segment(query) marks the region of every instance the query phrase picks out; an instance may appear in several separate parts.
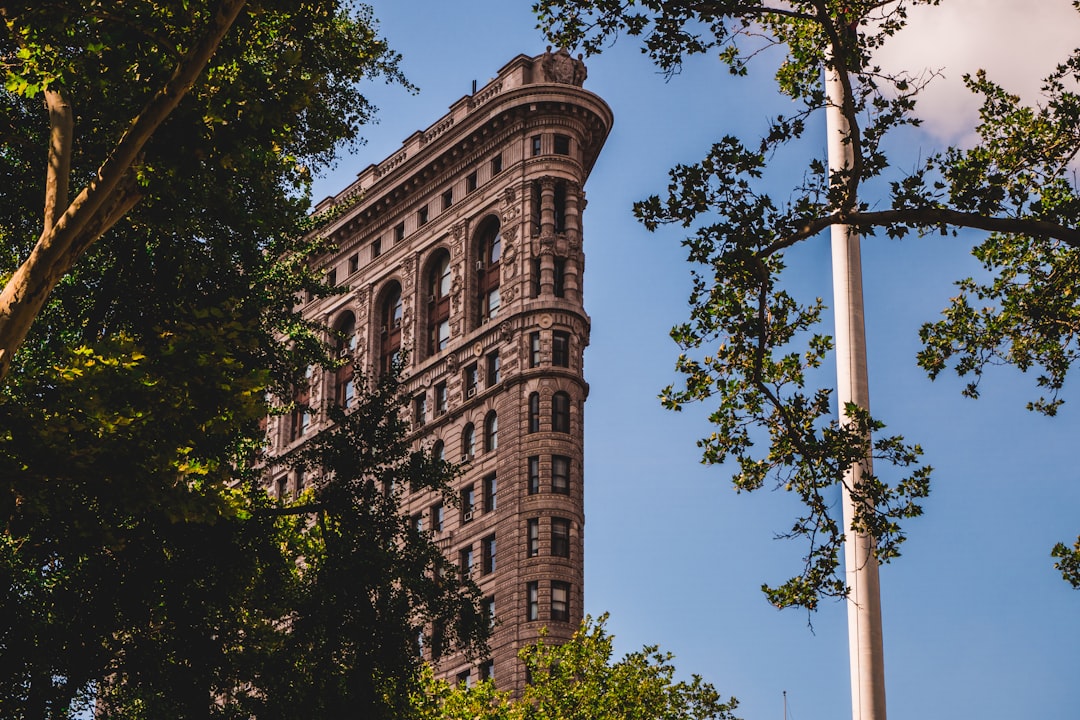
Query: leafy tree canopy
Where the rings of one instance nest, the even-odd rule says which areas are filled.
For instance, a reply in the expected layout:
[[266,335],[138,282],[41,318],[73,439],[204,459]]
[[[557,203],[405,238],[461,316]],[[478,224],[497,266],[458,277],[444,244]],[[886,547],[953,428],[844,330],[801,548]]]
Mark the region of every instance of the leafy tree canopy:
[[672,655],[652,645],[613,662],[613,638],[605,629],[606,614],[595,620],[588,616],[569,642],[559,646],[547,644],[543,639],[519,653],[530,679],[519,698],[497,690],[490,680],[468,687],[463,684],[455,687],[429,676],[427,690],[415,699],[422,720],[592,720],[596,718],[616,720],[736,720],[732,712],[739,704],[734,698],[722,699],[713,686],[695,674],[689,681],[676,681]]
[[[822,596],[842,596],[848,591],[836,568],[845,529],[824,495],[853,463],[869,456],[886,469],[851,490],[857,508],[852,529],[875,536],[879,560],[898,557],[905,519],[921,514],[931,469],[921,463],[921,449],[898,436],[882,436],[883,424],[858,407],[841,408],[846,422],[838,422],[831,382],[818,371],[833,341],[821,328],[822,299],[799,300],[785,288],[786,250],[834,225],[848,225],[864,236],[902,237],[910,232],[955,236],[959,227],[987,231],[973,251],[990,279],[965,278],[940,320],[923,325],[919,363],[932,378],[950,368],[968,381],[964,394],[977,397],[984,368],[1003,362],[1034,373],[1041,393],[1028,408],[1053,416],[1061,405],[1060,392],[1079,350],[1080,308],[1077,301],[1080,200],[1070,170],[1080,146],[1080,50],[1064,60],[1043,83],[1043,103],[1029,107],[980,72],[965,79],[983,101],[975,146],[911,158],[892,137],[919,124],[915,102],[928,77],[884,71],[874,63],[875,52],[904,26],[908,8],[937,0],[729,0],[707,3],[667,0],[541,0],[533,6],[552,41],[596,53],[620,33],[641,38],[642,48],[666,74],[676,74],[687,56],[715,52],[734,75],[745,75],[759,53],[781,57],[775,76],[778,90],[799,103],[795,113],[773,118],[764,136],[750,143],[729,135],[719,140],[702,161],[673,168],[666,193],[635,203],[634,212],[648,229],[677,224],[693,232],[683,241],[694,269],[690,319],[671,331],[683,351],[676,365],[687,381],[662,392],[662,403],[676,411],[689,402],[710,402],[715,431],[700,442],[705,463],[736,462],[735,487],[751,491],[770,483],[796,493],[805,508],[787,534],[809,542],[802,572],[781,585],[763,588],[774,605],[815,608]],[[826,71],[835,72],[843,90],[837,106],[847,122],[851,164],[832,170],[817,156],[808,160],[801,181],[781,198],[769,194],[770,164],[784,151],[797,153],[811,117],[829,105],[822,80]],[[1077,550],[1061,543],[1054,550],[1065,578],[1076,581]]]
[[[94,702],[97,717],[324,717],[349,712],[384,718],[402,706],[418,676],[414,642],[426,621],[446,624],[448,640],[477,653],[483,642],[474,588],[449,570],[428,539],[408,529],[394,498],[377,491],[387,476],[438,492],[455,471],[406,443],[395,379],[373,383],[348,416],[331,408],[338,429],[322,434],[304,453],[280,459],[262,457],[262,420],[280,398],[290,398],[309,366],[334,366],[325,349],[326,333],[293,310],[298,293],[328,294],[305,265],[320,239],[307,214],[309,176],[343,143],[354,141],[373,111],[358,83],[378,77],[402,83],[396,56],[378,36],[367,8],[331,0],[66,2],[0,2],[3,89],[0,95],[0,270],[7,284],[0,302],[0,347],[8,374],[0,395],[0,717],[61,719]],[[281,463],[304,470],[313,487],[293,506],[268,499],[261,481]]]

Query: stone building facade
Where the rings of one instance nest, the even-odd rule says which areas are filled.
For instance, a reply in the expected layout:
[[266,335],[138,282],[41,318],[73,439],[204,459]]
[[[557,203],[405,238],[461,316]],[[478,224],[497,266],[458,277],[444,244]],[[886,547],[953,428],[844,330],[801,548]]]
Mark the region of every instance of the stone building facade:
[[[591,322],[582,305],[584,260],[582,240],[583,186],[612,125],[611,111],[601,99],[582,88],[585,66],[565,52],[549,51],[537,57],[518,56],[505,65],[493,81],[457,102],[430,128],[413,134],[395,154],[361,172],[349,188],[319,204],[317,212],[334,209],[337,217],[327,229],[338,250],[319,260],[331,283],[347,286],[347,293],[310,302],[305,312],[346,335],[353,363],[375,377],[407,348],[406,388],[412,399],[414,439],[468,468],[456,484],[462,507],[445,506],[431,493],[405,494],[403,504],[415,523],[431,533],[448,558],[470,569],[495,620],[490,660],[474,665],[459,655],[442,655],[430,641],[424,651],[445,678],[467,680],[493,675],[502,688],[521,688],[525,675],[516,651],[535,641],[544,626],[555,643],[570,637],[583,615],[583,409],[588,390],[581,365]],[[317,413],[272,419],[271,440],[279,453],[305,441],[325,421]],[[352,392],[352,366],[312,378],[310,404],[317,409],[328,400],[346,404]]]

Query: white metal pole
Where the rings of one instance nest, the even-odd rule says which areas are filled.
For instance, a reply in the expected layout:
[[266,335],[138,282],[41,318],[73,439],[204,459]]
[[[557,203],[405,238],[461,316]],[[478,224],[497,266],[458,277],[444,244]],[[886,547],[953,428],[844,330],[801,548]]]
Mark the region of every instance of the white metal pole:
[[[865,533],[856,533],[850,530],[856,506],[847,488],[861,484],[863,473],[872,473],[872,459],[868,457],[847,471],[842,499],[846,538],[845,543],[846,580],[850,590],[847,606],[853,720],[886,720],[883,650],[878,563],[874,555],[875,538]],[[841,423],[845,423],[844,408],[850,402],[869,412],[869,398],[860,248],[860,238],[855,229],[845,225],[833,225],[831,229],[837,371],[837,398]],[[843,88],[836,71],[826,69],[828,151],[830,171],[852,166],[851,144],[845,141],[849,133],[847,121],[842,111]]]

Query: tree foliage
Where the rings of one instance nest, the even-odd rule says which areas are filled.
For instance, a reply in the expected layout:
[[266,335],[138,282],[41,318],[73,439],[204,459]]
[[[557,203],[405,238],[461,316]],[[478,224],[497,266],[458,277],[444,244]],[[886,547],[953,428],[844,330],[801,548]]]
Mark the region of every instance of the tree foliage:
[[722,699],[713,686],[696,674],[688,681],[676,681],[672,655],[651,645],[613,662],[613,637],[605,630],[606,614],[595,620],[588,617],[568,642],[560,646],[546,644],[543,639],[518,653],[531,678],[519,697],[496,690],[491,680],[469,687],[461,684],[455,687],[429,676],[426,691],[415,698],[422,720],[591,720],[595,718],[618,720],[735,720],[732,712],[739,704],[734,698]]
[[[688,56],[715,52],[734,75],[745,75],[755,55],[781,56],[774,79],[780,92],[798,102],[797,112],[773,118],[764,136],[751,143],[726,135],[698,162],[673,168],[666,193],[635,203],[634,212],[648,229],[677,224],[693,232],[684,242],[694,268],[690,318],[671,332],[683,351],[676,363],[686,385],[666,388],[661,401],[673,410],[692,402],[711,402],[716,431],[700,442],[705,463],[736,462],[735,488],[750,491],[771,483],[795,493],[805,507],[787,535],[804,538],[809,546],[801,573],[779,586],[763,588],[774,605],[814,608],[822,596],[842,596],[848,591],[838,571],[838,553],[846,530],[824,497],[852,464],[867,456],[888,468],[851,491],[857,508],[852,528],[875,536],[879,560],[898,557],[905,519],[919,515],[929,488],[930,467],[921,464],[921,449],[898,436],[881,437],[884,424],[858,407],[836,408],[830,381],[817,372],[833,341],[820,327],[823,300],[799,300],[785,288],[786,250],[836,224],[848,225],[864,236],[902,237],[908,233],[955,235],[960,227],[988,232],[973,250],[990,280],[965,279],[940,320],[924,325],[918,362],[933,377],[950,368],[969,381],[965,393],[975,398],[985,367],[1002,362],[1036,372],[1041,394],[1028,407],[1052,416],[1062,403],[1059,393],[1080,347],[1080,307],[1076,298],[1080,200],[1069,172],[1080,146],[1079,50],[1045,80],[1042,105],[1028,106],[980,73],[967,78],[968,87],[983,98],[977,142],[971,149],[950,148],[922,159],[898,153],[888,139],[919,123],[914,102],[929,77],[886,72],[874,63],[874,53],[904,26],[909,7],[938,0],[793,0],[783,3],[743,0],[703,3],[674,0],[542,0],[534,6],[551,40],[595,54],[620,33],[641,38],[642,48],[664,72],[674,76]],[[801,182],[782,200],[768,193],[771,162],[785,150],[796,153],[811,117],[829,106],[822,80],[825,70],[836,72],[843,90],[839,108],[847,121],[852,164],[831,171],[821,159],[809,159]],[[1074,556],[1062,545],[1054,551],[1066,563]]]
[[[260,455],[265,433],[259,424],[278,398],[291,398],[307,367],[337,363],[326,355],[326,332],[294,311],[300,293],[326,294],[305,262],[321,241],[307,214],[311,169],[327,162],[335,148],[354,139],[372,111],[358,82],[376,77],[401,82],[395,55],[377,35],[368,9],[330,0],[133,2],[0,2],[4,88],[0,93],[0,267],[5,278],[45,277],[44,293],[18,353],[4,356],[11,368],[0,394],[0,717],[63,718],[92,703],[97,717],[326,717],[348,712],[386,718],[402,705],[419,677],[415,641],[424,621],[445,624],[449,640],[477,653],[483,642],[474,588],[449,570],[433,546],[398,517],[396,499],[375,491],[388,476],[421,487],[442,488],[455,471],[406,443],[395,379],[384,378],[346,415],[332,409],[338,429],[322,434],[303,454],[284,458],[318,482],[292,506],[268,499],[261,482],[277,461]],[[189,73],[195,48],[205,49],[202,71]],[[64,232],[66,250],[45,251]],[[133,133],[142,133],[136,152],[125,151]],[[217,23],[233,9],[236,17],[223,29]]]

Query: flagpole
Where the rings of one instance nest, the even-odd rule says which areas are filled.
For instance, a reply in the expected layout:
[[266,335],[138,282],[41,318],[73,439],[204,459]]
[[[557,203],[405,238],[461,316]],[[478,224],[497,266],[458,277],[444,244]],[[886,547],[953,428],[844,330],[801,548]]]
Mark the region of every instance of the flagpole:
[[[849,647],[853,720],[886,720],[883,650],[878,562],[874,554],[875,538],[867,533],[851,531],[856,505],[849,488],[859,488],[864,473],[872,473],[872,461],[869,456],[846,471],[842,498],[845,538],[845,558],[846,580],[850,592],[847,601]],[[847,424],[844,408],[851,402],[869,413],[869,399],[860,244],[860,237],[855,229],[846,225],[833,225],[831,229],[837,372],[837,400],[841,424]],[[836,71],[826,67],[826,77],[828,152],[830,173],[853,167],[852,144],[845,141],[849,134],[847,120],[843,113],[843,86]]]

